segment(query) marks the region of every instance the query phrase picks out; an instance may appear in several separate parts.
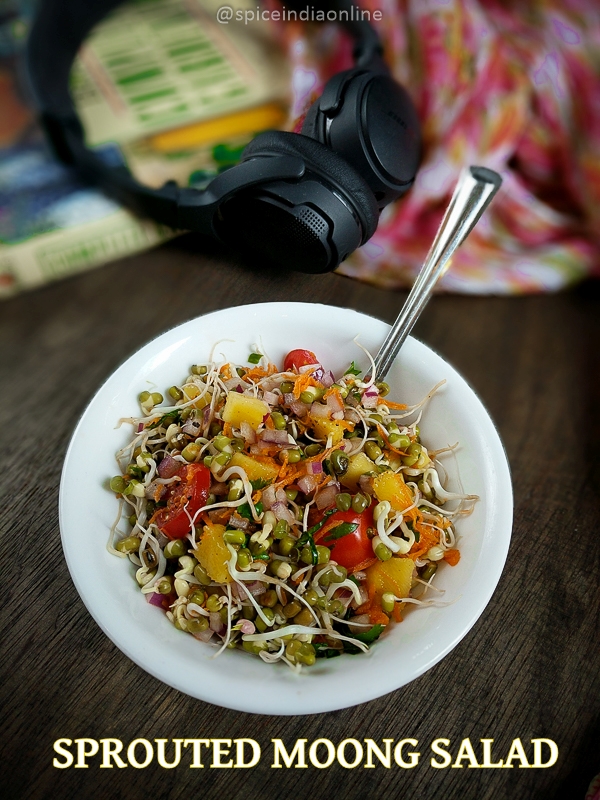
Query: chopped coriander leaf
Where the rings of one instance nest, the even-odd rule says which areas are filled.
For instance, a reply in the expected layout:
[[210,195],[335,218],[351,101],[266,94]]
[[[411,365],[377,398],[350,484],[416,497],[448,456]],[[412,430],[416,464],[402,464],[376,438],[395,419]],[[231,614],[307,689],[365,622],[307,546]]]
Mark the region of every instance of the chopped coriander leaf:
[[358,368],[354,361],[352,361],[349,367],[346,369],[345,374],[351,374],[356,376],[360,375],[362,371]]
[[331,658],[339,656],[343,653],[340,649],[333,648],[326,644],[321,642],[313,642],[312,645],[316,652],[316,658]]
[[268,486],[272,482],[261,478],[254,480],[250,481],[253,491],[257,491],[262,489]]
[[[253,520],[252,514],[249,503],[246,502],[237,508],[237,513],[241,516],[249,520]],[[263,509],[263,505],[260,501],[254,504],[258,515],[262,513]]]
[[[352,638],[360,641],[366,644],[370,644],[377,640],[383,631],[385,626],[377,624],[365,632],[356,634],[355,632],[351,634]],[[363,651],[355,645],[350,642],[344,641],[343,646],[344,652],[353,655],[360,655]]]
[[248,358],[248,362],[252,364],[258,364],[263,356],[261,353],[251,353]]
[[335,508],[325,512],[322,520],[314,526],[302,534],[296,542],[296,547],[300,549],[302,545],[308,544],[311,552],[313,565],[318,564],[318,554],[314,540],[314,533],[321,529],[330,515],[336,513],[337,509]]
[[371,628],[367,631],[356,634],[353,634],[353,638],[357,639],[366,644],[369,644],[377,640],[385,628],[385,626],[380,624],[376,624]]
[[327,543],[334,541],[352,533],[359,527],[357,523],[342,522],[342,523],[334,528],[324,537],[323,542]]
[[168,425],[180,422],[180,414],[179,410],[174,410],[165,414],[156,421],[149,425],[148,428],[153,429],[161,426],[168,427]]

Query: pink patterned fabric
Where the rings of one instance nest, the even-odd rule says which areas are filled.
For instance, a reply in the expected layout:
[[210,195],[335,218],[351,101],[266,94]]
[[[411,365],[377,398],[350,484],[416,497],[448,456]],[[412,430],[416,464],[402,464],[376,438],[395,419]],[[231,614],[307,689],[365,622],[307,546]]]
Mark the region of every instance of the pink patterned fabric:
[[584,800],[600,800],[600,773],[593,780],[589,787],[585,796]]
[[[424,158],[415,186],[402,200],[385,210],[375,237],[339,268],[341,273],[385,287],[409,286],[422,263],[463,165],[480,164],[499,171],[505,180],[500,192],[466,244],[457,253],[441,287],[454,292],[502,294],[555,291],[586,276],[600,273],[600,6],[597,0],[374,0],[363,0],[362,8],[382,11],[382,22],[376,23],[385,44],[386,57],[397,78],[409,89],[419,111],[424,135]],[[294,67],[292,128],[298,130],[305,112],[331,73],[351,65],[349,40],[336,26],[282,25]]]

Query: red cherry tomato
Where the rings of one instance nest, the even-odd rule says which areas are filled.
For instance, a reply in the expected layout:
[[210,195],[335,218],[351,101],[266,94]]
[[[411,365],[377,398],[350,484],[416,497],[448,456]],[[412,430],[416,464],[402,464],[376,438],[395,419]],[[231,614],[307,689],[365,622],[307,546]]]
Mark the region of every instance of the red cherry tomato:
[[[374,528],[372,507],[359,514],[351,510],[344,512],[337,512],[327,519],[325,534],[320,531],[314,536],[315,542],[331,547],[331,559],[347,569],[351,569],[374,556],[371,540],[368,536],[367,532],[369,528]],[[358,526],[353,532],[345,535],[338,539],[328,540],[328,536],[333,533],[333,529],[343,522],[357,524]]]
[[297,349],[289,352],[285,358],[283,366],[284,371],[288,371],[297,370],[301,367],[312,364],[318,364],[319,362],[314,353],[310,351],[302,349]]
[[173,484],[167,498],[167,506],[161,509],[154,515],[153,520],[160,530],[170,539],[184,539],[190,531],[190,521],[188,514],[193,518],[196,512],[205,505],[209,494],[211,475],[210,470],[202,464],[183,465],[176,474],[180,476],[181,481]]

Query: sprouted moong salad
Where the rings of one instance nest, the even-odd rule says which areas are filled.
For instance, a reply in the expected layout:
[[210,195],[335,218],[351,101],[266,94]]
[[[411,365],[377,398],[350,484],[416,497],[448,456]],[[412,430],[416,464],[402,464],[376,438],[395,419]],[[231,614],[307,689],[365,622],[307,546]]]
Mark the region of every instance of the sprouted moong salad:
[[[419,424],[423,408],[440,384],[419,403],[409,407],[388,399],[389,385],[376,381],[371,355],[371,377],[363,378],[354,361],[337,381],[311,351],[297,349],[287,354],[281,371],[258,351],[250,354],[247,365],[211,362],[193,366],[184,383],[168,388],[169,406],[159,392],[140,393],[141,417],[122,420],[133,425],[133,438],[116,456],[122,474],[113,477],[109,485],[119,498],[119,511],[108,542],[109,551],[134,563],[136,580],[148,602],[161,608],[177,629],[220,648],[241,648],[269,663],[282,660],[296,671],[320,658],[366,652],[392,621],[400,622],[407,606],[445,605],[433,580],[440,565],[456,565],[460,559],[455,529],[456,519],[470,512],[477,497],[445,490],[446,473],[438,457],[455,446],[429,451],[422,442]],[[117,529],[124,515],[132,529],[124,534]]]

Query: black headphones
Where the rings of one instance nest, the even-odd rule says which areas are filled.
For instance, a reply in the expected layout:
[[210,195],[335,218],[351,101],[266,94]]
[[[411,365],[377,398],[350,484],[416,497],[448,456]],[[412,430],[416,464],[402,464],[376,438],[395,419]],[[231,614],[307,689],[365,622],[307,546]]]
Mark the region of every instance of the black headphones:
[[193,231],[217,238],[256,259],[306,273],[329,272],[374,234],[381,210],[404,193],[414,181],[420,158],[420,135],[418,118],[408,94],[392,77],[382,58],[382,47],[377,34],[367,21],[356,21],[347,0],[319,4],[334,11],[355,40],[354,67],[331,78],[305,118],[301,134],[278,131],[262,132],[244,148],[240,163],[216,176],[204,190],[181,188],[173,181],[156,190],[139,183],[125,167],[110,167],[85,145],[85,135],[68,89],[69,73],[79,48],[93,27],[124,0],[41,0],[28,40],[26,54],[29,80],[44,129],[59,160],[74,167],[84,179],[136,213],[176,229]]

